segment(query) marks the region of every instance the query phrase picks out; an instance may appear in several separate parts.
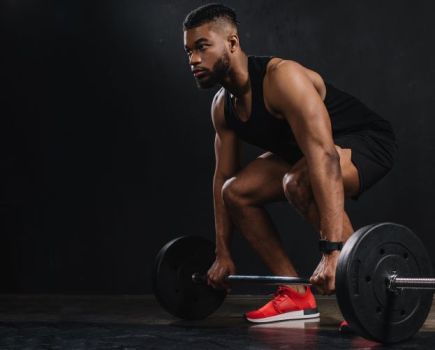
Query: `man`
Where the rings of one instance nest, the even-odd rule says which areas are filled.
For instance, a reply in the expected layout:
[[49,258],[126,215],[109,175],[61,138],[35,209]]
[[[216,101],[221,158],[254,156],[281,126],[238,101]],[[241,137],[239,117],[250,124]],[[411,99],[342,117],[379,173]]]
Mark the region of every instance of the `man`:
[[[233,226],[237,227],[274,275],[297,276],[297,272],[284,251],[277,232],[263,206],[269,202],[287,200],[309,222],[319,231],[322,239],[322,257],[310,280],[321,294],[332,294],[335,289],[335,270],[341,246],[354,231],[344,208],[345,197],[355,198],[385,176],[391,168],[396,147],[391,125],[353,97],[324,82],[319,74],[293,61],[272,57],[248,57],[240,47],[236,15],[232,9],[219,4],[210,4],[198,8],[189,13],[184,22],[184,44],[195,80],[200,88],[210,88],[218,85],[222,86],[213,99],[211,110],[213,124],[216,130],[215,145],[216,165],[213,183],[216,233],[216,260],[208,272],[208,283],[217,288],[229,288],[223,281],[223,277],[236,271],[229,250]],[[280,286],[273,300],[258,310],[246,313],[246,318],[254,323],[318,316],[316,302],[309,288],[301,286]],[[241,169],[239,158],[240,140],[256,145],[268,151]]]

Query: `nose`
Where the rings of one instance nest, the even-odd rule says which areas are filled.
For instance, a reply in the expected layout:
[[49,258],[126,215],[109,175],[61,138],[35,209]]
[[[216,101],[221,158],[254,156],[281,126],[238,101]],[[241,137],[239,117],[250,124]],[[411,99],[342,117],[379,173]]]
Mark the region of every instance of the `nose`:
[[193,66],[197,65],[202,62],[201,61],[200,55],[194,52],[192,52],[192,53],[189,60],[189,64]]

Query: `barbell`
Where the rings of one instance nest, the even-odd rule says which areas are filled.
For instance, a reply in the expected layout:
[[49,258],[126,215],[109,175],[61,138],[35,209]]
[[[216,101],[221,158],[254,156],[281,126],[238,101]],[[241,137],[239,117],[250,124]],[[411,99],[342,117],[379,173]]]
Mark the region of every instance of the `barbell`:
[[[336,276],[336,298],[342,314],[353,330],[363,337],[383,343],[395,343],[411,338],[423,325],[431,308],[435,281],[432,277],[432,265],[428,255],[420,239],[407,227],[393,223],[380,223],[363,227],[352,234],[341,251],[337,265]],[[153,273],[153,289],[156,299],[165,310],[179,318],[189,320],[203,319],[216,311],[225,299],[226,291],[212,288],[206,284],[206,274],[215,259],[215,247],[212,242],[202,237],[194,236],[184,236],[172,240],[161,249],[156,258]],[[309,279],[281,276],[230,275],[225,278],[230,284],[239,282],[266,284],[310,285]]]

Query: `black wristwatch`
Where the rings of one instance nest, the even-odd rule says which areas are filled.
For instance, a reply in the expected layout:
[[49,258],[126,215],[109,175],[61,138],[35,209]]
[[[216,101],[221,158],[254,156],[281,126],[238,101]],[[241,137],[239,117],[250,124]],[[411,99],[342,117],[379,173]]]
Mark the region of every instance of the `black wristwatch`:
[[343,246],[343,242],[332,242],[325,239],[320,239],[319,242],[319,248],[320,252],[325,254],[329,254],[333,251],[337,250],[341,251],[341,250]]

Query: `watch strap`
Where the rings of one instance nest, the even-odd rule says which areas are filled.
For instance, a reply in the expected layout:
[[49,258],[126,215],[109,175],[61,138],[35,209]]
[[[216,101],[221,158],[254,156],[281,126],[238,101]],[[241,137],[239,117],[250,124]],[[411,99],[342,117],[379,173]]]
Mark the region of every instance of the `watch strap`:
[[325,239],[320,239],[319,242],[319,248],[320,252],[325,254],[329,254],[333,251],[337,250],[341,251],[343,246],[343,242],[332,242]]

